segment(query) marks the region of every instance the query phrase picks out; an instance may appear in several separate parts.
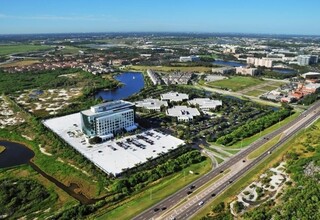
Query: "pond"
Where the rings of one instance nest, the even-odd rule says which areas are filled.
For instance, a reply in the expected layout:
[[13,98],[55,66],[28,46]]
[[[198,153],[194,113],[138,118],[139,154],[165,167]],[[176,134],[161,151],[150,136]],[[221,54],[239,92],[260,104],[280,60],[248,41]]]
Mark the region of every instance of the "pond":
[[235,61],[230,61],[217,60],[213,62],[212,63],[212,64],[219,65],[227,66],[236,67],[245,66],[248,64],[244,63],[243,63]]
[[104,101],[109,101],[125,99],[131,96],[136,93],[137,93],[144,88],[144,81],[143,74],[139,72],[125,72],[115,76],[115,79],[121,82],[123,85],[113,90],[101,90],[95,94],[96,99],[101,97]]
[[0,145],[4,146],[6,148],[5,151],[0,154],[0,168],[6,168],[24,164],[27,164],[30,160],[30,159],[34,157],[34,152],[25,146],[21,144],[13,142],[5,141],[0,141]]

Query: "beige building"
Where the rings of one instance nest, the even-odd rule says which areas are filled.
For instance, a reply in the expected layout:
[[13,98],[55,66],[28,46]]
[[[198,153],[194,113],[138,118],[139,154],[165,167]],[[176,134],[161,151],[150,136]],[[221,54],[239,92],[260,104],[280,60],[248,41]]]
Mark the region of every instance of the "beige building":
[[257,68],[250,68],[240,67],[236,67],[236,74],[247,75],[253,76],[257,75],[258,71],[257,72]]

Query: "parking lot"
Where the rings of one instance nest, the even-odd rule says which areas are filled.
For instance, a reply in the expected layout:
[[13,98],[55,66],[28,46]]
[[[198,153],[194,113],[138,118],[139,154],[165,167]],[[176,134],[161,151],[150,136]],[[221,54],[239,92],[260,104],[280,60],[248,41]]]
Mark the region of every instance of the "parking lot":
[[140,163],[144,163],[150,159],[155,158],[162,154],[166,153],[170,150],[184,144],[184,141],[170,135],[151,129],[137,134],[108,141],[100,144],[90,145],[86,140],[85,136],[81,131],[81,123],[80,114],[77,113],[61,117],[45,120],[44,125],[53,131],[68,143],[80,153],[91,161],[102,170],[107,173],[117,174],[121,173],[124,169],[131,168]]

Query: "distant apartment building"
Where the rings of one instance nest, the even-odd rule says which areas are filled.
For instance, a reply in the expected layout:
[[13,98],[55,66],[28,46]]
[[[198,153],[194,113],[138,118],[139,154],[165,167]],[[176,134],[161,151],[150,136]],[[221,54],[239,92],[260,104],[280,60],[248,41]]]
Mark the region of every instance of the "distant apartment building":
[[256,68],[252,68],[240,67],[236,67],[236,74],[247,75],[254,76],[258,74],[258,69]]
[[259,59],[261,58],[248,57],[247,60],[247,64],[250,64],[255,66],[256,67],[260,66],[263,67],[272,68],[273,64],[273,60],[268,58],[263,58]]
[[298,65],[302,66],[311,65],[309,64],[314,64],[318,63],[318,56],[316,55],[299,55],[297,58]]
[[179,59],[180,62],[191,62],[198,61],[201,59],[199,58],[201,57],[192,55],[190,56],[181,56]]
[[86,110],[80,112],[81,116],[81,121],[82,129],[83,133],[90,137],[94,136],[98,136],[104,139],[112,138],[114,134],[122,130],[129,131],[133,130],[137,128],[134,119],[134,108],[133,110],[134,105],[132,103],[120,100],[121,101],[116,101],[104,103],[99,105],[92,106],[90,109]]

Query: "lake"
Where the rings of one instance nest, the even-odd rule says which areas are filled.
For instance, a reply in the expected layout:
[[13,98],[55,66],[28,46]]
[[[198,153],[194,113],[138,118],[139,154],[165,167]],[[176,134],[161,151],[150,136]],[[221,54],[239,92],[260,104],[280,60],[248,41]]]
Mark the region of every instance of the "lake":
[[273,68],[272,70],[275,72],[286,74],[289,74],[296,73],[296,71],[292,69],[280,68]]
[[213,62],[212,63],[212,64],[219,65],[227,66],[236,67],[245,66],[248,64],[244,63],[243,63],[235,61],[230,61],[217,60]]
[[139,72],[126,72],[115,76],[115,79],[121,82],[123,85],[113,90],[101,90],[95,94],[96,99],[97,98],[101,97],[103,100],[108,101],[118,100],[125,99],[140,91],[144,88],[144,81],[143,74]]
[[0,141],[0,145],[5,146],[5,151],[0,154],[0,168],[6,168],[15,166],[28,163],[30,159],[34,157],[34,152],[25,146],[21,144],[13,142],[5,141]]

